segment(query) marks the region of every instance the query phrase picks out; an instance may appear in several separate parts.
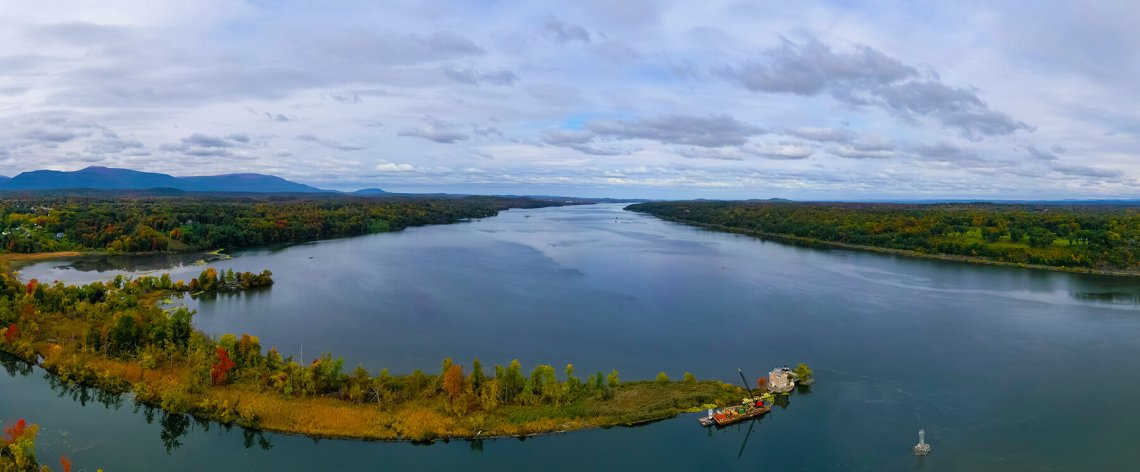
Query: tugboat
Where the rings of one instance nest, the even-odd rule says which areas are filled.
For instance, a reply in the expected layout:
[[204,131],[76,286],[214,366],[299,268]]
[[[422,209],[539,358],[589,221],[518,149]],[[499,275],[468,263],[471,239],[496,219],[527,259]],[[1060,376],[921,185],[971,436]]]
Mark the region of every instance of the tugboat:
[[749,393],[750,397],[743,399],[741,404],[737,406],[729,406],[714,410],[710,409],[707,416],[698,419],[699,425],[707,427],[715,425],[721,427],[742,421],[762,415],[771,411],[771,407],[765,404],[765,402],[753,396],[752,392],[745,379],[742,372],[738,369],[745,386]]

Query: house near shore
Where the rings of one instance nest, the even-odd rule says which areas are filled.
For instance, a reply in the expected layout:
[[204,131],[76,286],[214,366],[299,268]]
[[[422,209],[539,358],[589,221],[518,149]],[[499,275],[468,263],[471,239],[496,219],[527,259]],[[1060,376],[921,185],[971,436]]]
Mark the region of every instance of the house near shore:
[[791,391],[795,386],[795,380],[796,376],[792,370],[786,366],[775,369],[769,373],[767,382],[769,391],[776,393],[786,393]]

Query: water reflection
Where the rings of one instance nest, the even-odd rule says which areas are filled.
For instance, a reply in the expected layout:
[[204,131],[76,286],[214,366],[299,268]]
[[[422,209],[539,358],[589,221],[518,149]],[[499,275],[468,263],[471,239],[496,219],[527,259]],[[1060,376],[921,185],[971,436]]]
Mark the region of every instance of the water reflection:
[[[152,423],[155,414],[160,413],[163,417],[158,421],[161,427],[160,438],[168,455],[183,445],[182,439],[193,431],[195,427],[207,433],[211,427],[220,427],[227,432],[232,431],[234,424],[215,423],[209,420],[194,417],[187,414],[166,412],[158,408],[143,405],[147,423]],[[242,434],[243,448],[250,449],[256,447],[262,450],[269,450],[273,448],[273,443],[265,436],[264,431],[240,427]]]
[[256,444],[261,450],[269,450],[273,448],[272,444],[262,431],[247,428],[243,428],[243,434],[244,446],[247,450],[251,448]]
[[1072,292],[1072,297],[1078,300],[1089,302],[1110,304],[1119,305],[1140,305],[1140,293],[1108,292]]
[[111,271],[128,272],[144,272],[168,269],[174,267],[190,265],[201,265],[227,259],[229,255],[206,253],[166,253],[147,255],[110,255],[88,256],[44,262],[59,270],[72,270],[84,272],[107,272]]
[[[157,416],[161,415],[157,422],[161,428],[159,435],[168,455],[183,445],[182,439],[194,430],[195,426],[203,432],[208,432],[212,426],[220,426],[226,431],[230,431],[234,425],[214,423],[208,420],[196,418],[188,414],[168,413],[158,408],[140,403],[134,402],[134,413],[141,413],[148,424],[153,424]],[[120,410],[130,395],[112,393],[93,387],[65,382],[48,372],[41,370],[44,381],[58,398],[65,398],[85,406],[91,403],[98,404],[109,410]],[[36,365],[0,351],[0,364],[10,377],[27,377],[37,369]],[[243,446],[248,449],[255,447],[264,450],[272,449],[273,445],[261,430],[242,428]]]
[[786,409],[790,403],[790,395],[776,395],[773,401],[773,405],[774,404],[782,409]]
[[[191,424],[191,420],[189,415],[181,414],[164,414],[160,423],[162,427],[160,435],[161,440],[168,455],[174,450],[182,445],[181,438],[188,434]],[[148,423],[151,421],[148,416]]]
[[0,363],[3,367],[10,377],[27,376],[33,372],[33,364],[27,362],[15,357],[0,352]]
[[45,371],[43,377],[53,392],[57,393],[57,397],[62,398],[69,398],[73,401],[77,402],[84,406],[93,401],[103,406],[108,409],[113,409],[118,410],[124,404],[124,395],[113,393],[95,388],[62,381],[57,377]]
[[469,446],[472,451],[479,453],[483,453],[484,444],[482,439],[473,439],[469,441]]
[[749,428],[742,443],[737,455],[737,461],[740,461],[746,446],[749,438],[750,438],[756,424],[760,422],[763,418],[756,418],[755,420],[749,421]]

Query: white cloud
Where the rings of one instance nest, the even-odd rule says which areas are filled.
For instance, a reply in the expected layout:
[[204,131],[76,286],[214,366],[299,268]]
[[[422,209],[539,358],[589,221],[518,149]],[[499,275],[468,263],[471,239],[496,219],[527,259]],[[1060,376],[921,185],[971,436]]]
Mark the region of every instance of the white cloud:
[[411,172],[415,170],[415,167],[409,164],[395,163],[383,161],[373,167],[378,171],[383,172],[399,173],[404,172]]
[[313,12],[297,4],[213,1],[178,3],[115,0],[98,4],[11,3],[0,41],[0,175],[42,168],[75,169],[101,163],[183,175],[235,172],[268,172],[320,186],[410,186],[427,191],[488,188],[516,194],[555,185],[588,193],[660,196],[767,196],[855,198],[941,191],[958,195],[1069,197],[1131,195],[1140,171],[1134,152],[1140,148],[1140,73],[1135,5],[1125,2],[1006,2],[983,4],[897,2],[839,5],[812,0],[773,7],[756,2],[587,2],[572,5],[486,4],[441,9],[416,3],[338,4]]

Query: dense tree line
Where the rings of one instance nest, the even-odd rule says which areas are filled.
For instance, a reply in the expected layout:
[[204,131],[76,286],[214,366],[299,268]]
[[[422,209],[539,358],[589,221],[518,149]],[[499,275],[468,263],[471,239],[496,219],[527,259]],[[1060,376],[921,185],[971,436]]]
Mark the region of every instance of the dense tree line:
[[398,230],[412,226],[451,223],[465,219],[489,217],[506,208],[530,208],[555,205],[559,202],[520,198],[478,197],[450,198],[355,198],[345,196],[265,197],[138,196],[9,194],[0,196],[0,250],[19,253],[27,253],[93,249],[117,252],[152,252],[245,247],[343,237]]
[[1059,267],[1108,269],[1135,269],[1140,260],[1140,212],[1136,207],[1102,205],[930,204],[843,203],[689,201],[685,202],[654,202],[631,205],[628,209],[677,221],[751,232],[791,236],[811,240],[916,251],[921,253],[980,257],[1002,262],[1035,264]]
[[[180,293],[187,292],[194,294],[204,292],[236,292],[251,289],[271,286],[273,282],[271,270],[264,270],[258,274],[250,272],[234,272],[231,268],[221,273],[213,267],[208,267],[201,272],[198,277],[192,278],[188,283],[182,280],[172,280],[169,274],[165,273],[159,276],[143,276],[132,279],[119,274],[110,282],[113,287],[122,288],[127,285],[132,284],[139,286],[144,293],[156,290],[167,290]],[[38,282],[33,278],[32,283]]]

